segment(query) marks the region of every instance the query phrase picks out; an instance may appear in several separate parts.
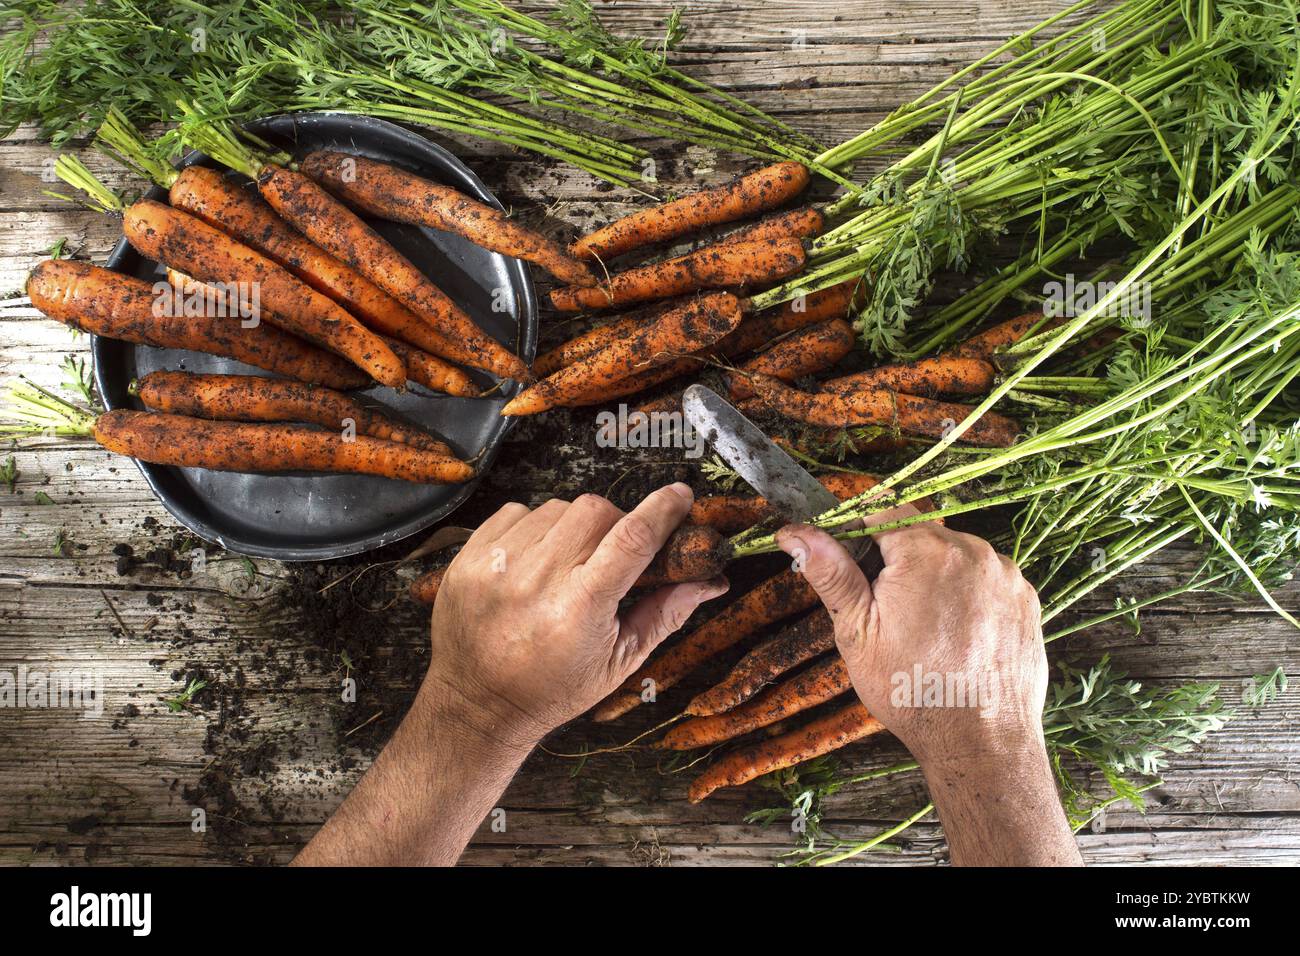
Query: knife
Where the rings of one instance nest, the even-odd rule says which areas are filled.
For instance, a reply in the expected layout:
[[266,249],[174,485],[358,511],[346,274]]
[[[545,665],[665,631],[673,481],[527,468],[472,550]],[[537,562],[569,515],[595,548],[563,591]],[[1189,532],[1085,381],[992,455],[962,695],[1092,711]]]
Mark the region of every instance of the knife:
[[[721,458],[759,494],[772,505],[779,517],[791,523],[805,522],[838,506],[840,501],[804,468],[734,407],[709,388],[697,384],[686,388],[683,397],[683,412],[685,417],[705,438]],[[841,541],[856,561],[862,561],[873,549],[873,540],[866,536]],[[847,530],[861,527],[861,522],[853,521],[833,530]]]

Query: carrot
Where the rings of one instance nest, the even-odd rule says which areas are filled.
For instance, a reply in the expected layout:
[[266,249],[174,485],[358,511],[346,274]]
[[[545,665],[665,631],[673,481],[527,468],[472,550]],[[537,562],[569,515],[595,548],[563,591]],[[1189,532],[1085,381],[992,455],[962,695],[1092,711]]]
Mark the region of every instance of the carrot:
[[139,253],[205,282],[254,283],[268,319],[349,359],[382,384],[400,388],[406,381],[405,368],[388,346],[332,300],[309,287],[274,262],[195,217],[152,200],[140,200],[124,212],[124,235]]
[[767,689],[752,699],[724,713],[696,718],[677,725],[651,746],[657,749],[690,750],[733,739],[783,720],[833,699],[852,688],[846,664],[839,655],[832,655],[782,683]]
[[436,391],[459,397],[479,397],[480,391],[471,378],[461,369],[432,354],[392,338],[383,339],[406,366],[409,379]]
[[833,319],[798,330],[740,366],[740,371],[727,374],[730,396],[735,401],[741,401],[752,396],[754,391],[749,382],[749,375],[756,373],[772,376],[788,383],[831,367],[845,357],[854,347],[855,335],[851,326],[842,319]]
[[725,185],[699,191],[689,196],[634,213],[576,240],[569,249],[576,258],[608,260],[642,246],[669,241],[707,227],[742,219],[778,207],[804,190],[810,180],[807,168],[797,163],[783,161],[741,177]]
[[550,295],[553,306],[563,313],[622,307],[642,302],[682,295],[702,289],[740,287],[778,280],[794,273],[803,267],[806,256],[801,242],[794,238],[778,238],[760,241],[714,244],[666,261],[639,266],[613,275],[608,281],[592,288],[569,286],[553,290]]
[[195,316],[157,307],[161,296],[172,294],[167,284],[154,284],[82,262],[70,260],[50,260],[40,263],[27,281],[27,292],[35,306],[51,318],[84,332],[158,348],[182,349],[227,357],[278,374],[339,389],[360,388],[370,380],[363,372],[340,357],[320,349],[266,322],[245,328],[237,315],[220,316],[205,307]]
[[481,329],[450,298],[363,220],[307,177],[274,164],[264,164],[256,177],[262,197],[283,217],[316,244],[362,274],[425,321],[444,339],[438,346],[415,343],[453,361],[491,372],[501,377],[523,380],[529,377],[525,363]]
[[735,230],[718,239],[718,244],[746,241],[755,241],[781,237],[808,238],[818,235],[823,229],[825,224],[824,216],[810,205],[777,213]]
[[747,701],[765,685],[782,674],[835,647],[834,624],[828,612],[821,609],[751,649],[732,669],[720,683],[695,697],[686,708],[686,713],[696,716],[709,716],[726,711]]
[[603,393],[598,396],[590,396],[573,402],[570,407],[580,407],[602,404],[624,397],[640,393],[670,380],[697,370],[702,360],[692,355],[674,360],[663,365],[651,367],[615,382]]
[[[707,525],[724,534],[733,534],[751,527],[773,516],[770,504],[761,496],[718,495],[696,498],[687,519],[693,523]],[[842,501],[855,497],[876,486],[880,480],[873,475],[862,473],[836,472],[820,476],[818,481]]]
[[535,414],[557,406],[578,404],[587,399],[607,396],[612,385],[639,371],[694,352],[715,342],[739,323],[741,315],[738,299],[727,293],[715,293],[701,296],[641,327],[628,336],[568,366],[524,390],[502,409],[503,416]]
[[408,596],[413,600],[419,603],[431,606],[435,603],[436,597],[449,566],[443,566],[432,570],[419,576],[409,585]]
[[833,751],[855,741],[880,732],[885,729],[858,701],[820,717],[795,730],[731,752],[713,764],[691,783],[688,796],[692,803],[698,803],[720,788],[740,785],[771,772],[787,768]]
[[462,483],[473,477],[473,469],[463,461],[425,449],[364,436],[346,442],[339,434],[300,425],[258,424],[207,420],[172,414],[118,409],[104,413],[95,421],[94,438],[108,450],[157,464],[241,472],[271,472],[294,471],[360,473],[422,483]]
[[215,169],[193,165],[179,172],[169,191],[170,204],[191,213],[269,258],[315,289],[339,303],[367,327],[382,334],[395,337],[431,352],[447,346],[446,338],[364,276],[315,245],[284,221],[257,195]]
[[665,584],[708,580],[720,574],[730,557],[730,549],[725,539],[715,529],[690,525],[684,525],[676,530],[650,564],[637,580],[636,586],[645,587]]
[[534,374],[540,377],[550,376],[562,368],[590,355],[628,336],[638,329],[669,311],[684,304],[682,300],[676,299],[666,303],[658,303],[615,317],[604,323],[593,327],[539,356],[533,363]]
[[976,358],[990,361],[999,348],[1016,343],[1032,330],[1041,325],[1045,329],[1059,323],[1045,323],[1042,311],[1023,314],[990,327],[969,338],[951,350],[951,355],[964,358]]
[[[801,392],[769,376],[753,375],[751,383],[761,398],[772,408],[785,417],[815,425],[839,427],[874,424],[890,426],[904,433],[941,438],[948,429],[968,416],[973,407],[933,400],[877,388],[866,388],[844,395]],[[1013,419],[988,411],[961,436],[966,443],[987,447],[1008,447],[1013,444],[1020,427]]]
[[623,715],[641,703],[641,693],[646,681],[651,681],[656,694],[672,687],[701,664],[766,626],[810,607],[817,601],[817,595],[801,573],[786,570],[764,581],[642,666],[620,688],[598,705],[593,714],[595,721],[609,721]]
[[148,408],[175,414],[228,421],[265,422],[308,422],[332,430],[341,430],[349,420],[356,434],[403,443],[455,457],[450,447],[429,435],[391,420],[337,391],[304,383],[258,376],[201,374],[175,371],[154,371],[135,382],[135,393]]
[[947,355],[904,364],[887,365],[822,382],[818,391],[847,396],[864,388],[883,388],[924,397],[933,397],[937,395],[977,395],[989,391],[994,384],[995,372],[993,366],[983,359]]
[[[666,584],[708,580],[720,574],[730,556],[725,540],[713,529],[683,525],[670,538],[636,582],[634,587],[646,587]],[[410,597],[418,602],[431,605],[435,600],[446,569],[441,568],[427,573],[414,581],[408,591]]]
[[506,213],[471,198],[455,189],[435,183],[400,168],[352,154],[323,150],[308,154],[299,165],[300,171],[352,206],[379,217],[415,225],[421,225],[457,234],[484,248],[535,263],[561,282],[581,286],[594,286],[597,278],[585,264],[569,256],[559,244],[509,219]]
[[783,334],[829,319],[845,319],[852,304],[858,280],[851,280],[791,301],[747,319],[741,326],[721,343],[720,350],[729,357],[760,348]]

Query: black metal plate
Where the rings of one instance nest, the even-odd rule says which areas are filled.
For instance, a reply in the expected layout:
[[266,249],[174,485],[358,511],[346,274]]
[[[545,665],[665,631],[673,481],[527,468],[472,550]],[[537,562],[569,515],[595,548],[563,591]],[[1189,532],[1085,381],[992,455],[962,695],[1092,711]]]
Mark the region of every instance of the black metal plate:
[[[301,473],[243,474],[136,463],[167,510],[196,535],[236,553],[288,561],[328,559],[363,552],[400,540],[446,517],[467,499],[490,466],[513,419],[500,417],[499,410],[521,387],[512,382],[488,399],[465,399],[436,394],[412,384],[405,393],[378,386],[352,394],[399,418],[418,423],[447,441],[463,459],[477,458],[478,476],[466,485],[423,485],[372,476]],[[538,322],[536,294],[525,262],[487,251],[453,234],[372,219],[371,224],[490,333],[530,363],[535,355]],[[246,128],[297,157],[317,148],[335,148],[398,165],[499,208],[503,208],[478,178],[454,156],[413,131],[380,120],[347,114],[299,113],[255,121]],[[142,407],[127,391],[131,380],[160,368],[219,373],[268,374],[233,360],[188,351],[158,349],[97,337],[92,340],[97,385],[107,408]],[[113,250],[106,267],[150,280],[163,276],[156,263],[142,258],[122,239]],[[215,165],[200,153],[190,153],[181,164]],[[494,298],[505,301],[506,311],[493,311]],[[149,196],[166,200],[162,190],[154,189]],[[505,297],[493,296],[496,289],[510,290]]]

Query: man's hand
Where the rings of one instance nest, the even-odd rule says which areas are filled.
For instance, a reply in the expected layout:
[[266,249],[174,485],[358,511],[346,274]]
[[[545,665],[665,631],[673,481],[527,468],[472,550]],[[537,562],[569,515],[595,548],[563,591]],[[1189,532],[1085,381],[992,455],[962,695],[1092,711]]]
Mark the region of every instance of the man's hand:
[[[778,533],[778,544],[796,559],[833,617],[837,644],[863,705],[906,745],[922,766],[947,832],[954,862],[994,864],[1078,863],[1078,852],[1059,802],[1046,752],[1041,720],[1048,680],[1037,595],[1014,563],[977,537],[925,523],[875,535],[886,566],[871,584],[846,550],[825,532],[806,526],[790,526]],[[911,505],[875,516],[871,524],[881,524],[917,513]]]
[[[1041,716],[1047,685],[1047,668],[1037,595],[1014,563],[977,536],[955,532],[931,522],[875,536],[886,566],[871,584],[841,545],[824,532],[802,527],[783,529],[778,539],[785,551],[802,550],[806,575],[834,616],[837,643],[859,696],[870,711],[921,760],[943,757],[958,759],[1041,738]],[[911,693],[918,666],[920,675],[940,675],[977,692],[971,706],[921,706]],[[917,513],[909,507],[874,517],[875,524]]]
[[688,486],[679,483],[657,490],[626,515],[604,498],[586,494],[571,503],[552,499],[533,511],[519,504],[506,505],[475,532],[450,567],[437,596],[432,621],[433,663],[429,675],[441,694],[463,703],[466,719],[483,722],[479,732],[508,735],[531,746],[553,729],[584,712],[621,684],[662,640],[681,627],[698,605],[727,591],[723,581],[670,585],[645,596],[620,618],[617,606],[689,511],[694,496]]
[[699,604],[726,591],[725,581],[667,586],[647,595],[620,617],[618,605],[689,511],[694,496],[686,485],[674,484],[653,493],[626,516],[603,498],[588,494],[571,503],[553,500],[532,511],[520,504],[503,507],[474,533],[448,570],[440,589],[432,617],[432,659],[426,678],[408,714],[364,778],[294,862],[307,865],[455,863],[479,823],[484,820],[527,755],[546,733],[590,708],[625,680],[662,640],[683,624]]

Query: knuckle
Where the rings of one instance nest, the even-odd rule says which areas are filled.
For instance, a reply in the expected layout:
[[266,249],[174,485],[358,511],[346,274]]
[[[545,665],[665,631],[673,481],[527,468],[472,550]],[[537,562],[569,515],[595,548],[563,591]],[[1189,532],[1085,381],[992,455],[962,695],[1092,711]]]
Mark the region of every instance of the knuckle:
[[652,525],[641,514],[631,513],[620,521],[614,531],[615,543],[620,550],[634,558],[652,558],[659,549],[658,538]]

